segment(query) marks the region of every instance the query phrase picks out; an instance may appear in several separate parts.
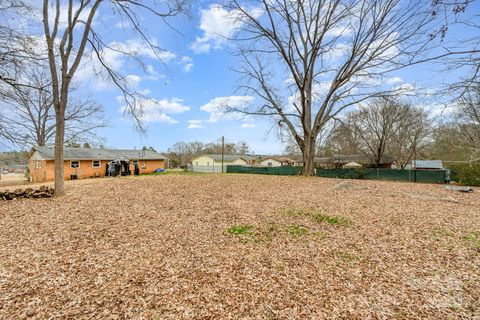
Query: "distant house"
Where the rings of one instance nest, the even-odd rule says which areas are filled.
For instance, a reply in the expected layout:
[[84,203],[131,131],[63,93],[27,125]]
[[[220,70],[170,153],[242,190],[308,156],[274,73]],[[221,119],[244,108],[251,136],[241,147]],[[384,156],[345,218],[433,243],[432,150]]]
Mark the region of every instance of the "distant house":
[[[191,166],[191,170],[195,172],[203,172],[218,173],[222,172],[222,154],[203,154],[192,159]],[[224,169],[223,172],[226,172],[226,165],[250,165],[255,164],[256,158],[248,155],[223,155],[223,165]]]
[[412,160],[411,164],[411,168],[413,169],[420,170],[444,170],[443,164],[441,160]]
[[[337,154],[330,157],[315,157],[314,161],[316,167],[319,167],[327,169],[343,168],[346,165],[350,163],[355,163],[360,165],[363,167],[371,167],[375,166],[366,156],[362,155],[343,155]],[[380,168],[390,168],[394,162],[392,158],[388,156],[384,156],[380,163]]]
[[27,171],[28,165],[29,164],[10,164],[6,165],[3,165],[2,169],[3,173],[24,173]]
[[270,167],[290,166],[296,165],[296,161],[290,158],[286,157],[267,157],[262,160],[259,165],[261,166]]
[[363,168],[363,165],[360,164],[355,162],[350,162],[344,165],[343,166],[344,169],[352,169]]
[[[82,148],[65,148],[64,149],[64,180],[81,179],[97,177],[103,177],[110,174],[115,167],[118,174],[124,175],[133,173],[136,166],[140,174],[147,173],[152,173],[157,169],[164,169],[167,158],[157,152],[149,150],[128,150],[106,149]],[[31,180],[33,182],[54,181],[54,147],[46,146],[40,147],[33,147],[29,156],[29,165]]]

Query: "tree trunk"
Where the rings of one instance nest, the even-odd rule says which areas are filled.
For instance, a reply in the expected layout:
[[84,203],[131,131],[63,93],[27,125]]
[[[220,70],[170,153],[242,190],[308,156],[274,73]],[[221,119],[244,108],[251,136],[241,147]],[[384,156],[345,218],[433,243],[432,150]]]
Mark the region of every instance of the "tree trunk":
[[56,121],[55,144],[55,154],[54,152],[55,160],[55,189],[54,196],[60,196],[64,194],[64,142],[65,120],[64,111],[56,112]]
[[314,176],[315,174],[315,167],[314,163],[315,151],[315,143],[316,143],[315,139],[310,138],[305,140],[305,144],[303,150],[302,148],[303,162],[303,168],[302,175],[307,176]]

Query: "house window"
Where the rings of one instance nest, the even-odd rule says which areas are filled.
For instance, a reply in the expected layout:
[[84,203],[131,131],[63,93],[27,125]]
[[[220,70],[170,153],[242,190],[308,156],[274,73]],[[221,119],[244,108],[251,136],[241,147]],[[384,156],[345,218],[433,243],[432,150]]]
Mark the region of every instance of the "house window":
[[196,166],[198,166],[198,161],[196,161]]
[[38,160],[36,160],[34,166],[36,168],[42,168],[42,161]]
[[92,163],[92,167],[95,168],[100,168],[101,166],[101,161],[99,160],[93,160]]
[[80,162],[78,161],[71,161],[70,163],[70,167],[73,168],[79,168],[80,164]]
[[210,162],[207,162],[207,166],[211,165],[210,164]]

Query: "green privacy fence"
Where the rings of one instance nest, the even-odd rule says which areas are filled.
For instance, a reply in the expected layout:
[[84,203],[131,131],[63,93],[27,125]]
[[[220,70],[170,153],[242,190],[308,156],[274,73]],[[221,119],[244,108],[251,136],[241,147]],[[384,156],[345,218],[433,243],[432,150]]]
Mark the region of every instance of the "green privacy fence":
[[227,173],[247,173],[256,174],[279,175],[298,175],[302,172],[302,167],[292,166],[270,167],[250,167],[238,165],[227,165]]
[[348,179],[361,179],[384,180],[419,182],[430,183],[445,183],[448,179],[448,170],[408,170],[388,169],[366,168],[359,169],[316,169],[316,175],[320,177],[345,178]]
[[[409,170],[387,169],[366,168],[354,169],[324,169],[316,168],[316,175],[320,177],[355,179],[387,180],[432,183],[445,183],[449,178],[449,172],[446,170]],[[228,165],[226,172],[231,173],[267,174],[268,175],[298,175],[302,172],[302,167],[291,166],[271,167],[250,167],[238,165]]]

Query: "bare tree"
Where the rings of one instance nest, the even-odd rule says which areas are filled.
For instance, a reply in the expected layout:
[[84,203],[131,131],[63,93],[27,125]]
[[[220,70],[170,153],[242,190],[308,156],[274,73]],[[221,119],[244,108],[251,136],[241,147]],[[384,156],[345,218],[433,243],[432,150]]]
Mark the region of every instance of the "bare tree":
[[17,25],[20,17],[31,14],[31,9],[27,2],[19,0],[0,0],[0,91],[0,98],[3,93],[5,88],[15,87],[20,88],[23,84],[18,77],[18,73],[26,65],[35,63],[43,58],[32,54],[34,50],[34,45],[32,45],[32,37],[27,36],[21,26]]
[[[451,96],[454,95],[454,100],[464,95],[472,89],[480,85],[480,16],[478,8],[478,2],[474,0],[432,0],[432,15],[440,17],[443,21],[439,28],[430,34],[430,38],[437,37],[442,39],[443,45],[441,49],[434,55],[416,62],[429,61],[434,61],[442,63],[446,66],[445,71],[451,73],[455,71],[463,74],[447,86]],[[452,27],[461,28],[463,32],[455,34],[454,39],[448,39],[448,32]]]
[[472,150],[466,146],[464,137],[458,125],[457,121],[453,120],[445,123],[436,124],[432,131],[432,138],[430,142],[426,147],[422,154],[431,159],[439,159],[448,162],[469,162],[471,159]]
[[398,120],[394,123],[393,132],[387,146],[387,152],[393,159],[395,163],[400,169],[404,169],[409,162],[423,152],[427,147],[432,130],[432,120],[425,111],[420,108],[412,106],[408,104],[404,104],[398,101],[393,101],[399,115]]
[[[209,143],[207,143],[204,148],[203,153],[212,154],[221,154],[222,152],[222,143],[221,139],[217,139],[219,140]],[[226,154],[236,154],[237,152],[237,145],[233,142],[225,142],[223,148],[223,152]]]
[[361,145],[361,138],[358,131],[354,130],[353,126],[354,124],[354,118],[351,114],[347,114],[344,120],[340,121],[337,126],[333,129],[332,133],[326,143],[326,148],[330,153],[335,154],[351,155],[355,155],[360,153]]
[[236,144],[236,148],[235,153],[237,154],[246,155],[250,153],[251,153],[250,146],[244,141],[240,141]]
[[[151,14],[166,22],[167,18],[176,15],[184,10],[185,1],[181,0],[157,1],[146,3],[136,0],[81,0],[76,3],[71,0],[61,5],[61,0],[43,0],[43,28],[47,46],[49,66],[52,80],[51,90],[56,117],[55,146],[55,195],[62,195],[64,191],[64,166],[63,147],[65,140],[65,121],[69,98],[69,88],[77,70],[87,50],[91,50],[99,61],[117,87],[121,90],[124,95],[128,110],[138,122],[142,107],[142,101],[136,93],[131,91],[124,78],[113,70],[105,61],[102,53],[105,48],[123,53],[129,53],[118,48],[114,48],[105,43],[101,36],[101,31],[94,28],[93,23],[100,7],[109,8],[115,11],[123,19],[129,22],[145,44],[158,55],[162,50],[150,40],[147,34],[140,24],[142,20],[140,13]],[[60,15],[67,17],[65,27],[60,20]]]
[[394,134],[394,131],[402,116],[402,113],[408,111],[399,106],[395,103],[385,98],[378,98],[365,105],[360,107],[359,109],[348,114],[346,124],[358,135],[360,142],[359,151],[367,157],[376,167],[380,167],[384,159],[388,147]]
[[416,152],[420,152],[426,147],[431,129],[431,121],[424,110],[391,98],[378,98],[362,106],[358,110],[348,113],[336,131],[331,145],[337,152],[349,154],[362,154],[379,168],[386,156],[392,157],[397,166],[404,169]]
[[[205,144],[201,142],[197,141],[191,142],[185,142],[181,141],[174,144],[168,151],[169,158],[172,163],[183,167],[190,163],[193,158],[201,154],[218,154],[222,152],[222,147],[221,140],[217,140],[217,141],[210,143]],[[225,154],[246,154],[253,152],[250,147],[246,142],[240,141],[237,143],[226,143],[224,147]]]
[[[313,175],[316,140],[321,129],[347,107],[380,95],[398,94],[407,91],[402,88],[393,89],[382,86],[384,78],[390,71],[409,64],[420,51],[425,51],[429,41],[426,30],[433,19],[428,2],[419,0],[404,1],[396,0],[355,0],[349,1],[333,0],[323,1],[298,0],[292,1],[270,0],[253,0],[246,3],[232,0],[229,8],[237,12],[242,24],[236,38],[246,44],[239,51],[245,67],[239,70],[243,81],[240,89],[259,98],[260,103],[243,108],[226,108],[231,111],[272,118],[279,127],[291,135],[302,151],[304,164],[303,175]],[[287,81],[279,81],[277,77],[286,71]],[[273,63],[279,61],[281,67]]]
[[[172,147],[168,149],[168,157],[172,165],[180,166],[185,167],[197,153],[197,151],[199,155],[202,152],[199,150],[195,150],[192,147],[192,143],[188,143],[181,141],[175,143]],[[201,151],[204,148],[203,143],[201,143]]]
[[463,135],[464,146],[471,150],[470,161],[476,161],[480,160],[480,86],[471,89],[466,95],[464,95],[461,99],[456,115],[456,120],[461,132]]
[[[24,149],[35,145],[42,146],[53,143],[56,127],[52,95],[49,91],[51,84],[49,72],[46,67],[33,65],[21,71],[22,86],[12,86],[4,92],[4,101],[0,119],[0,136],[8,140],[13,144]],[[65,143],[98,140],[95,130],[105,126],[103,119],[103,110],[102,106],[89,99],[81,101],[71,98],[65,114]]]

